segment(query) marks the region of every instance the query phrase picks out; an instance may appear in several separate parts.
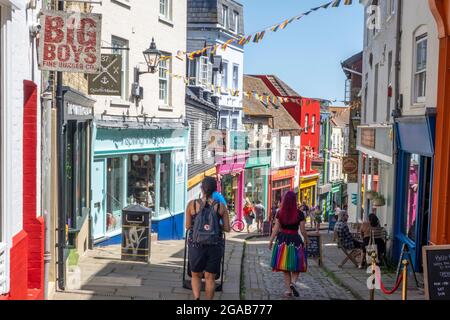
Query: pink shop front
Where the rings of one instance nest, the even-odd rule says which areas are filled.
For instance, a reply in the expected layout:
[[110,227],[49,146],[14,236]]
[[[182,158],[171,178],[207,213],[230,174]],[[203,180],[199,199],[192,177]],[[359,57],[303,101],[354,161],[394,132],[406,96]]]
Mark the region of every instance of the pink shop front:
[[233,156],[224,156],[216,159],[216,163],[218,182],[218,189],[224,196],[227,202],[228,208],[232,217],[236,215],[238,219],[242,219],[244,199],[244,178],[246,162],[249,156],[248,151],[243,153],[240,153]]

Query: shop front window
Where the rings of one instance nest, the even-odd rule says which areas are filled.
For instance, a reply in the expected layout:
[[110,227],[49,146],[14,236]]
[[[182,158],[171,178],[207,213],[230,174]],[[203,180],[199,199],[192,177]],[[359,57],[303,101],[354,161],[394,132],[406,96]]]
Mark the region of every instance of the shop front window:
[[125,182],[124,169],[124,158],[108,158],[107,161],[107,177],[106,212],[106,232],[112,232],[121,228],[121,214],[122,210],[126,205],[124,197],[124,186]]
[[238,176],[235,176],[227,175],[222,178],[221,185],[222,192],[226,200],[231,215],[235,215],[236,213],[237,198],[238,188]]
[[284,196],[287,192],[291,191],[291,184],[292,180],[290,179],[281,179],[283,180],[278,180],[273,182],[272,187],[272,207],[280,202],[281,202]]
[[171,179],[171,153],[161,154],[160,159],[160,209],[159,214],[170,214],[170,209]]
[[155,212],[156,192],[155,185],[156,181],[155,174],[156,174],[155,165],[156,156],[152,154],[134,154],[129,156],[128,163],[128,204],[139,204],[151,209],[153,213]]
[[[65,140],[66,147],[65,150],[65,192],[66,196],[64,201],[67,220],[66,221],[67,227],[73,231],[79,230],[82,216],[87,212],[87,170],[88,149],[87,148],[88,141],[87,134],[87,124],[83,122],[72,121],[68,121],[66,129]],[[69,245],[74,245],[74,239],[71,235],[69,239]]]
[[252,203],[256,203],[259,199],[263,204],[265,199],[264,176],[264,168],[254,168],[252,169],[246,169],[245,174],[245,192],[246,196]]
[[411,240],[416,241],[416,220],[418,208],[419,188],[419,178],[420,160],[420,156],[416,154],[412,154],[410,157],[408,165],[409,165],[409,170],[408,175],[406,193],[407,191],[406,200],[407,198],[406,209],[406,214],[404,217],[404,231],[408,236]]

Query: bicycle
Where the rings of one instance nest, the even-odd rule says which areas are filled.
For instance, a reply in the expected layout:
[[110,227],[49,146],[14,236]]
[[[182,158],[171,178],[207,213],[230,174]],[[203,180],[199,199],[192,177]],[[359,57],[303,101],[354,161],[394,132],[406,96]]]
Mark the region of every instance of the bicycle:
[[237,217],[235,217],[231,224],[231,229],[236,232],[242,232],[244,230],[245,226],[244,221],[240,219]]

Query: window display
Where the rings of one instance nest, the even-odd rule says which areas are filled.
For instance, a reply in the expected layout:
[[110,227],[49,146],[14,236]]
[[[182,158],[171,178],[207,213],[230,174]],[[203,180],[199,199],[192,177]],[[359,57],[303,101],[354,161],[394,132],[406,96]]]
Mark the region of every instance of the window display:
[[238,187],[238,176],[235,176],[227,175],[222,178],[221,185],[222,192],[224,196],[227,203],[229,212],[232,216],[236,214],[236,208],[235,210],[237,197]]
[[107,161],[107,178],[106,211],[106,231],[111,232],[117,230],[121,228],[121,219],[122,209],[126,206],[123,189],[124,183],[124,158],[108,158]]
[[406,206],[407,210],[407,214],[405,217],[404,226],[405,224],[405,232],[411,240],[415,241],[416,237],[415,235],[415,231],[418,201],[419,187],[419,172],[420,156],[416,154],[412,154],[409,161],[409,175],[407,191],[407,204]]
[[148,208],[155,212],[155,163],[156,155],[147,155],[134,154],[129,156],[128,164],[128,204],[139,204]]
[[245,192],[246,198],[248,198],[252,203],[258,201],[264,202],[265,198],[264,175],[265,170],[262,168],[254,168],[252,169],[247,169],[245,172]]

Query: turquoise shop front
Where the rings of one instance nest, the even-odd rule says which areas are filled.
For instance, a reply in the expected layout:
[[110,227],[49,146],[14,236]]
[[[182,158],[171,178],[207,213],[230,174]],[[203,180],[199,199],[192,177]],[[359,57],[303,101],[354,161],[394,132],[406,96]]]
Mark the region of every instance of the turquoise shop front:
[[187,173],[186,152],[188,143],[189,129],[182,124],[167,126],[159,124],[160,129],[150,125],[119,125],[113,126],[109,123],[96,121],[94,127],[92,170],[91,238],[95,244],[103,245],[120,242],[122,219],[122,209],[131,204],[140,204],[151,209],[152,214],[151,233],[157,233],[158,240],[169,240],[182,239],[184,235],[184,212],[187,196]]

